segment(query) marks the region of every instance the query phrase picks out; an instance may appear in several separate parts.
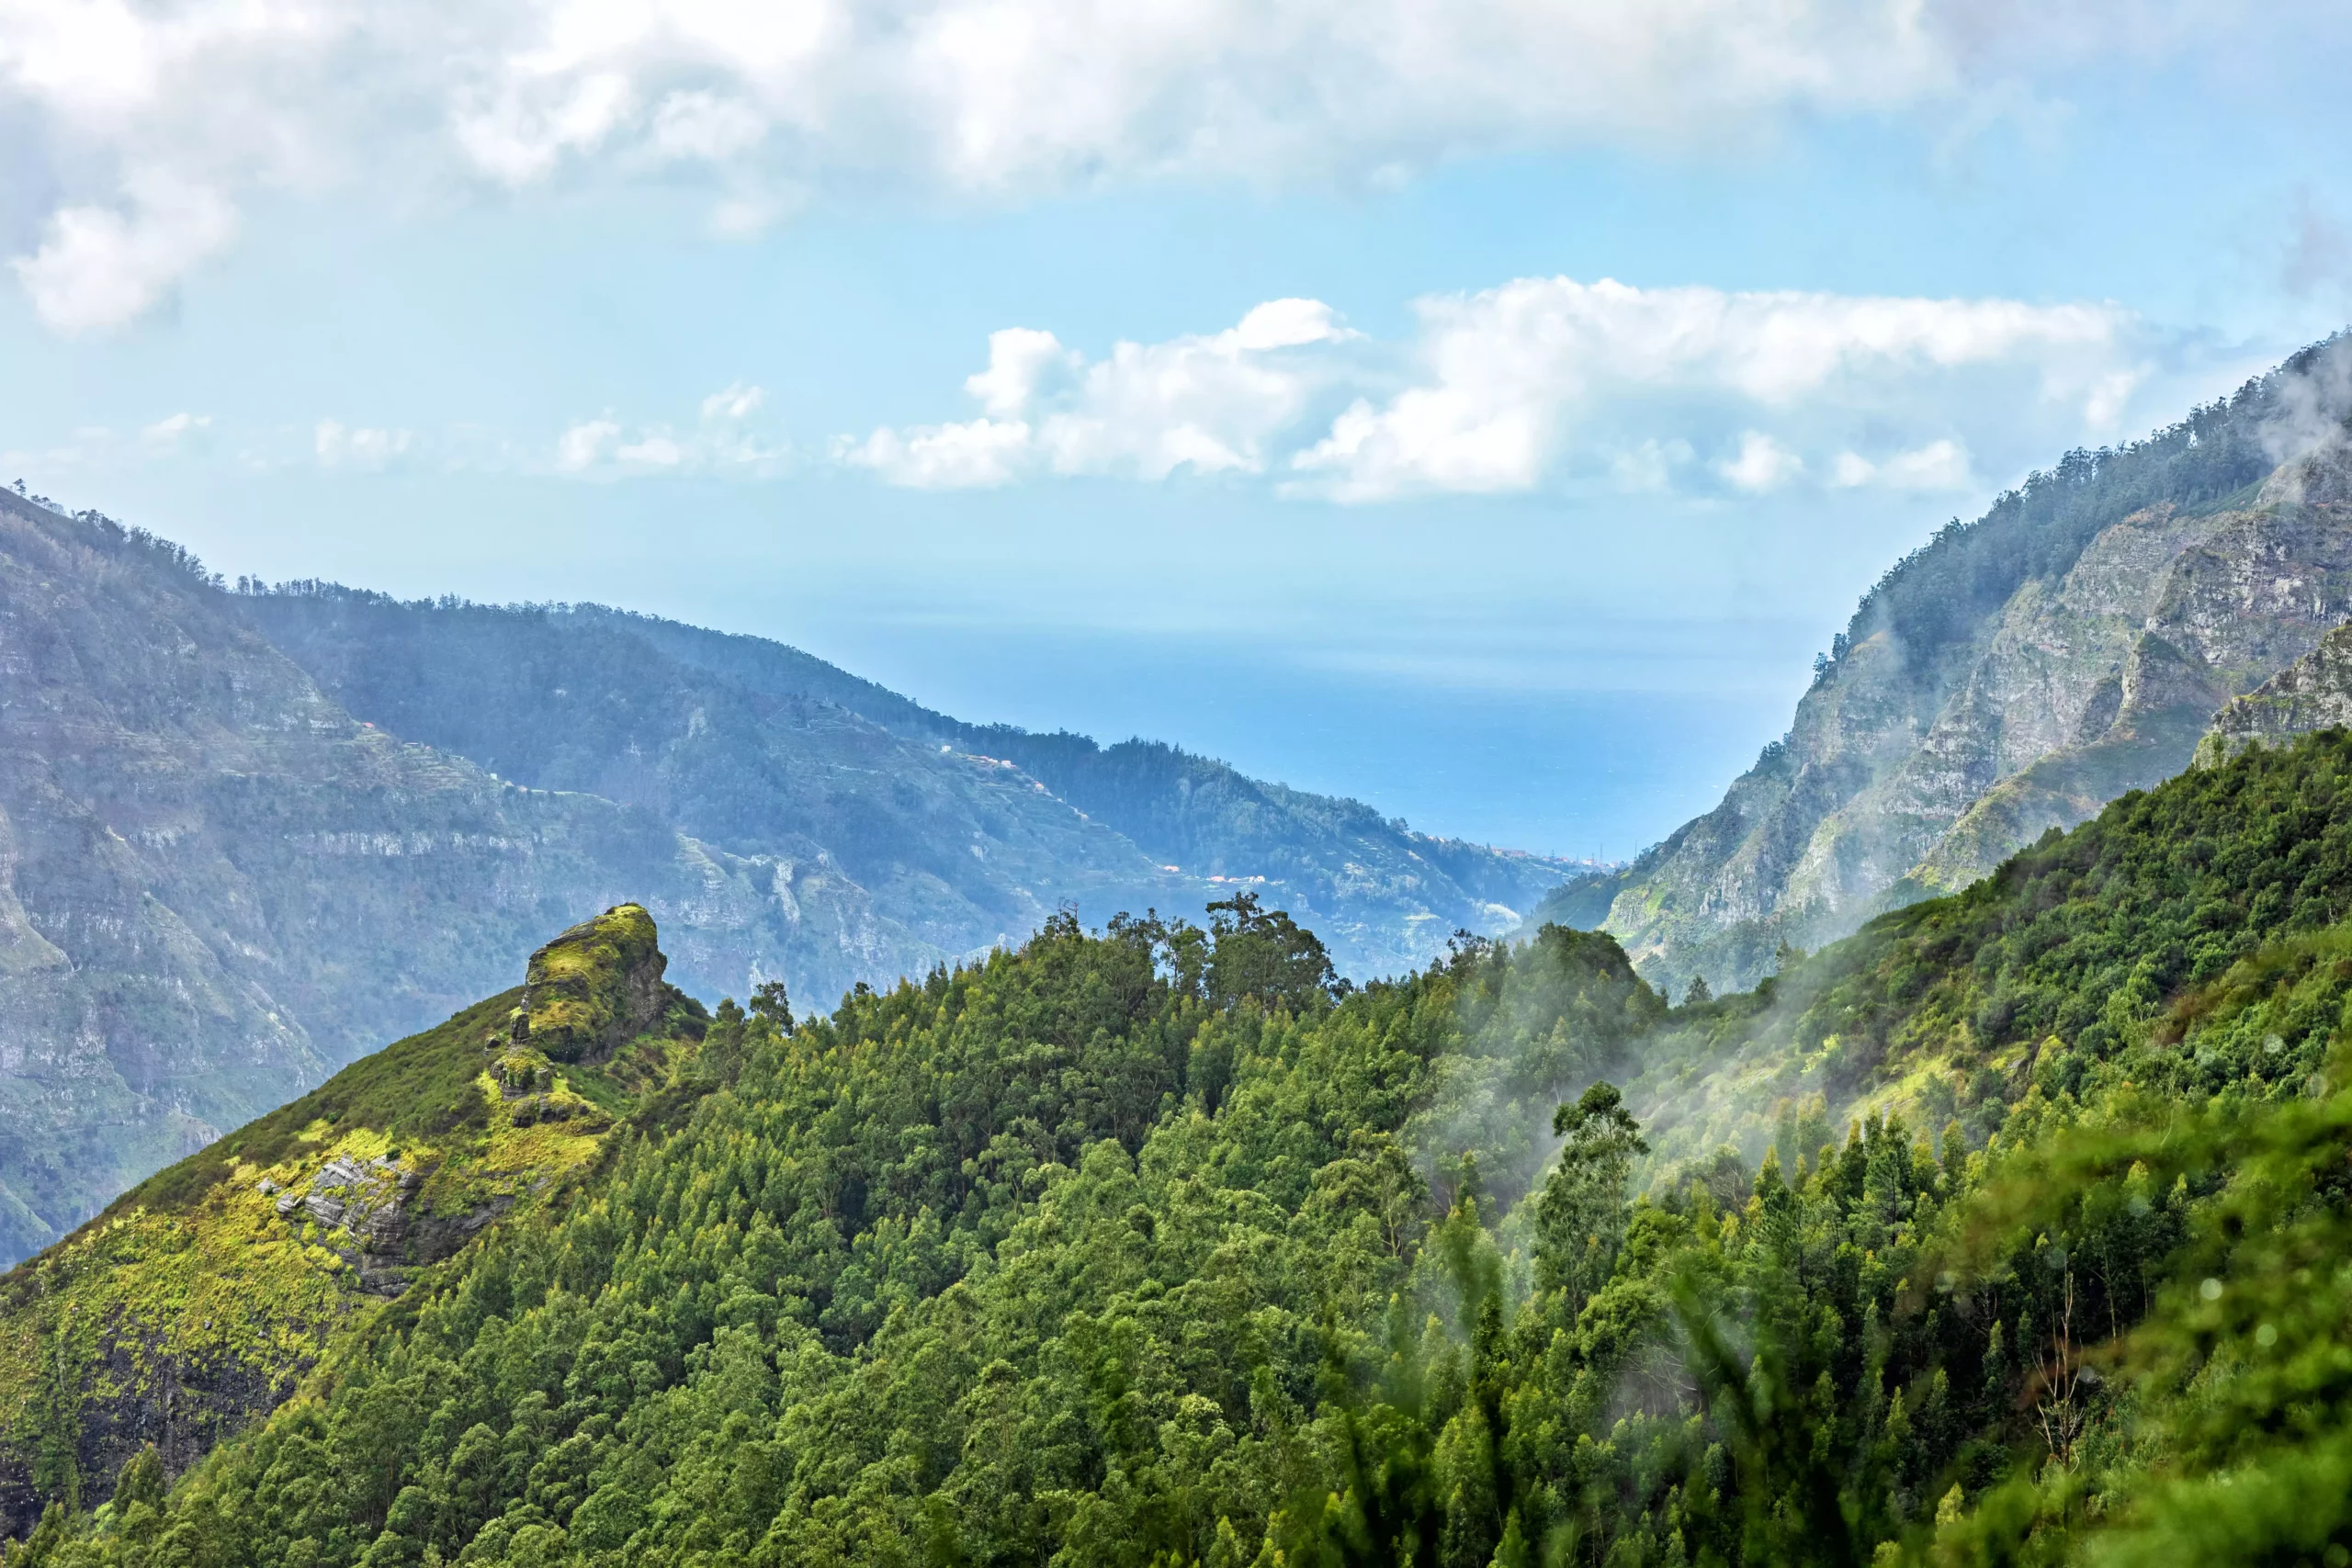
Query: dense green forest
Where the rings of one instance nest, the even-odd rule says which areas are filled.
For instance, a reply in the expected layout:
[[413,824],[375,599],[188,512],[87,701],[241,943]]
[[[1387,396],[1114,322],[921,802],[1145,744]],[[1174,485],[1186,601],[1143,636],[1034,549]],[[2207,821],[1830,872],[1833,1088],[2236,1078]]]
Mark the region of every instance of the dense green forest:
[[2044,841],[1969,892],[1894,913],[1744,995],[1668,1005],[1606,936],[1550,926],[1518,944],[1464,939],[1422,972],[1358,987],[1339,981],[1315,936],[1244,896],[1214,909],[1210,928],[1122,916],[1091,933],[1064,915],[1025,945],[799,1020],[773,990],[675,1038],[657,1115],[617,1122],[581,1175],[429,1269],[322,1357],[292,1400],[175,1479],[147,1451],[102,1476],[51,1463],[50,1507],[10,1564],[1216,1564],[2343,1563],[2352,1559],[2352,739],[2337,732],[2188,774]]

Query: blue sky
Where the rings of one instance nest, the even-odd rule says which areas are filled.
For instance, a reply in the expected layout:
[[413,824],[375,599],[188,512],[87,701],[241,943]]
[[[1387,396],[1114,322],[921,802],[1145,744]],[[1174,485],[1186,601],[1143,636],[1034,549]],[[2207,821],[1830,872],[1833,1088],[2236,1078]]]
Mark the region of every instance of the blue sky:
[[786,639],[964,716],[1170,738],[1291,783],[1355,794],[1433,829],[1573,854],[1633,851],[1699,809],[1775,733],[1860,592],[1905,549],[2068,447],[2140,434],[2352,317],[2347,26],[2333,6],[1742,0],[1100,6],[1071,0],[399,6],[370,0],[0,0],[0,477],[183,539],[229,575],[326,576],[405,593],[607,601]]

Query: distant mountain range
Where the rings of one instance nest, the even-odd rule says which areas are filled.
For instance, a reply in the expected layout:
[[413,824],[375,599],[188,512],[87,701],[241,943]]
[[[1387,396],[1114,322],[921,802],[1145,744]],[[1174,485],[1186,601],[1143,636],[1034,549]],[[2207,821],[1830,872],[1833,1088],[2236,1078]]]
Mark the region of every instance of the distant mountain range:
[[1322,931],[1342,970],[1362,976],[1425,963],[1456,930],[1506,931],[1576,867],[1415,833],[1359,803],[1270,785],[1169,746],[965,725],[784,646],[597,608],[411,604],[323,583],[240,592],[153,536],[0,491],[0,1262],[37,1249],[138,1179],[321,1081],[334,1069],[495,987],[546,933],[620,901],[641,900],[663,923],[678,984],[713,1000],[777,978],[807,1004],[1024,938],[1065,903],[1091,922],[1149,908],[1198,919],[1205,904],[1247,888]]
[[2074,454],[2002,498],[1978,521],[1951,525],[1884,574],[1826,655],[1785,738],[1770,745],[1714,807],[1617,873],[1584,876],[1553,896],[1541,917],[1615,932],[1650,978],[1680,989],[1701,976],[1719,991],[1772,974],[1783,945],[1811,949],[1852,931],[1873,914],[1971,884],[2049,829],[2075,826],[2128,790],[2149,787],[2186,768],[2218,710],[2308,653],[2352,613],[2351,337],[2317,344],[2172,427],[2123,448]]

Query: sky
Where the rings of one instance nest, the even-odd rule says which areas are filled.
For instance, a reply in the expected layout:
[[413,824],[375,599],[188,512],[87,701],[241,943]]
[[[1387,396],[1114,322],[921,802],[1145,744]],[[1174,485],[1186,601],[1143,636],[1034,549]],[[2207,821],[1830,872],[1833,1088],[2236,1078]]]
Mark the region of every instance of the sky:
[[327,578],[406,595],[610,603],[788,641],[965,718],[1169,739],[1295,785],[1353,795],[1428,829],[1548,852],[1623,858],[1710,806],[1789,714],[1860,593],[1910,547],[2070,448],[2132,440],[2352,320],[2352,27],[2335,3],[2181,0],[0,0],[0,479],[175,537],[230,577]]

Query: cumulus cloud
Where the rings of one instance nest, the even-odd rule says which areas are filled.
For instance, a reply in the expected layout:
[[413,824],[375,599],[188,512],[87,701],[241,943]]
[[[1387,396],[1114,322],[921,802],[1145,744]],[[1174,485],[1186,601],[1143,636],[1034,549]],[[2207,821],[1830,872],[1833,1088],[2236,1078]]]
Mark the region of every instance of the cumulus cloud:
[[1802,474],[1805,467],[1802,458],[1766,434],[1753,430],[1742,432],[1736,454],[1719,467],[1724,478],[1736,488],[1754,494],[1779,489]]
[[1358,338],[1320,301],[1288,298],[1258,305],[1233,328],[1148,344],[1121,341],[1103,360],[1090,363],[1048,332],[1016,327],[990,334],[989,366],[966,379],[965,389],[986,412],[973,422],[876,432],[862,441],[842,439],[834,447],[841,460],[876,470],[890,482],[924,488],[998,485],[1029,471],[1161,479],[1182,468],[1200,474],[1262,472],[1273,441],[1295,427],[1343,367],[1330,353]]
[[560,471],[571,473],[582,472],[597,465],[621,435],[622,426],[607,416],[577,423],[566,429],[556,443],[555,464]]
[[969,422],[894,428],[835,443],[836,457],[897,483],[932,488],[1001,485],[1032,474],[1112,475],[1155,480],[1176,471],[1272,475],[1289,491],[1361,502],[1419,492],[1512,492],[1572,483],[1631,491],[1695,489],[1756,495],[1801,484],[1920,491],[1960,489],[1973,481],[1969,429],[2032,447],[2109,435],[2149,374],[2145,328],[2115,306],[1639,288],[1549,277],[1419,301],[1418,334],[1404,344],[1376,344],[1342,326],[1329,305],[1306,299],[1268,301],[1223,332],[1117,345],[1093,362],[1041,328],[1005,329],[989,336],[988,364],[963,383],[982,413]]
[[702,418],[707,422],[739,422],[751,416],[763,404],[765,396],[763,389],[752,384],[738,382],[705,398],[701,405]]
[[1941,491],[1963,489],[1973,478],[1967,452],[1960,443],[1945,437],[1907,451],[1899,451],[1875,461],[1849,450],[1838,453],[1833,464],[1831,483],[1841,489],[1876,484],[1898,490]]
[[[1645,443],[1715,434],[1726,447],[1715,472],[1740,490],[1777,489],[1803,471],[1803,457],[1786,450],[1796,429],[1816,437],[1826,422],[1871,423],[1939,393],[1962,407],[1988,378],[2071,415],[2068,435],[2111,427],[2142,377],[2132,319],[2115,306],[1720,290],[1696,287],[1645,289],[1613,281],[1526,277],[1484,292],[1423,299],[1410,384],[1383,400],[1359,398],[1293,466],[1344,499],[1373,499],[1413,491],[1524,491],[1561,466],[1660,474],[1660,461]],[[1792,427],[1775,433],[1758,415]]]
[[51,329],[67,335],[122,325],[146,311],[165,295],[187,268],[225,244],[234,230],[234,217],[226,200],[206,188],[146,178],[114,203],[62,207],[51,215],[37,250],[10,263],[37,313]]
[[830,187],[882,184],[989,200],[1171,175],[1250,181],[1361,181],[1476,152],[1581,144],[1742,145],[1792,118],[1964,104],[2088,52],[2158,51],[2233,18],[2217,0],[2101,0],[2097,6],[1991,6],[1978,0],[1175,0],[1134,7],[1081,0],[0,0],[0,115],[23,187],[58,192],[40,241],[17,269],[45,319],[64,332],[117,324],[154,305],[186,268],[229,240],[238,205],[255,189],[395,191],[403,181],[453,177],[518,188],[567,173],[584,181],[707,179],[720,230],[763,223]]
[[1011,482],[1028,468],[1033,456],[1031,426],[1020,420],[993,420],[984,416],[974,421],[897,431],[879,428],[862,442],[842,438],[834,444],[838,460],[874,470],[891,483],[916,489],[991,488]]

